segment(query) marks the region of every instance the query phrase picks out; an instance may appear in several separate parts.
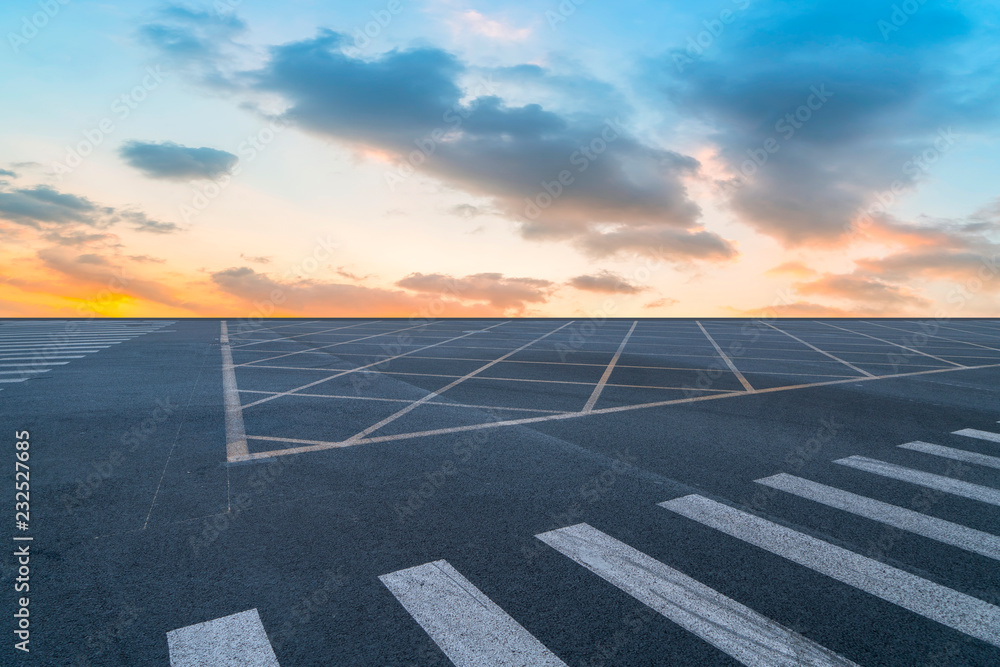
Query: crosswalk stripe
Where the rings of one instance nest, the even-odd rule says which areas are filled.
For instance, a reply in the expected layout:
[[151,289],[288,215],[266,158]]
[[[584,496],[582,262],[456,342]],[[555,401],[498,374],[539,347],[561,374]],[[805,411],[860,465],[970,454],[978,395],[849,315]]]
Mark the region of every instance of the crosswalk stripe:
[[963,481],[940,475],[925,472],[861,456],[853,456],[833,461],[836,463],[882,476],[938,490],[955,495],[994,505],[1000,506],[1000,490]]
[[480,667],[567,666],[540,642],[443,559],[378,577],[456,667]]
[[1000,561],[1000,537],[911,510],[790,475],[782,473],[766,478],[755,480],[757,483],[888,525]]
[[13,383],[22,382],[28,379],[29,378],[17,378],[15,379],[0,379],[0,383]]
[[170,631],[166,633],[171,667],[280,667],[256,608],[243,612]]
[[840,547],[698,495],[690,495],[659,504],[660,506],[756,546],[963,633],[1000,647],[1000,608],[978,599]]
[[953,434],[976,438],[990,441],[1000,443],[1000,433],[996,433],[974,429],[961,429],[963,430],[954,431]]
[[919,441],[915,441],[898,446],[901,448],[917,451],[945,458],[993,468],[1000,469],[1000,458],[962,450]]
[[536,537],[680,626],[746,665],[758,667],[810,665],[849,666],[854,663],[725,596],[715,590],[586,524],[579,524],[541,534]]
[[19,370],[0,370],[0,374],[35,374],[48,372],[52,369],[23,369]]

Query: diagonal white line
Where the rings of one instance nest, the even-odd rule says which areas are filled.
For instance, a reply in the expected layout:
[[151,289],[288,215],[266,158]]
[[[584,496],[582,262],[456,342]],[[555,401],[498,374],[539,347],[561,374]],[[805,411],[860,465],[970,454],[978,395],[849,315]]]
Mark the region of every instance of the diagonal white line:
[[873,374],[859,368],[850,363],[811,344],[792,334],[766,322],[761,322],[764,324],[786,335],[814,350],[834,360],[839,362],[857,372],[869,377],[874,377]]
[[847,332],[873,339],[891,345],[955,366],[960,368],[964,366],[955,362],[932,355],[925,352],[890,341],[835,325],[820,321],[815,322]]
[[913,469],[862,456],[851,456],[846,458],[835,460],[834,463],[850,467],[870,473],[936,490],[1000,507],[1000,489],[978,485],[949,477]]
[[695,322],[716,350],[718,354],[723,360],[748,392],[754,392],[755,390],[738,369],[729,357],[725,354],[721,348],[707,331],[700,321]]
[[240,345],[233,346],[234,349],[265,343],[294,340],[293,339],[306,336],[317,335],[354,327],[381,322],[383,320],[375,320],[370,322],[367,321],[346,326],[342,326],[333,328],[289,336],[272,339],[260,340],[248,343],[244,343]]
[[[586,414],[576,411],[544,416],[499,421],[486,424],[468,425],[373,437],[365,439],[353,444],[384,442],[457,433],[476,430],[524,425],[554,420],[572,419],[590,416],[656,408],[688,403],[748,396],[851,383],[956,372],[989,368],[1000,368],[1000,363],[964,368],[936,368],[927,370],[872,377],[858,377],[804,384],[758,389],[753,392],[735,391],[704,396],[650,402],[639,404],[600,408]],[[250,454],[248,459],[253,460],[329,449],[343,446],[342,443],[322,442],[318,441],[308,446]]]
[[227,459],[231,461],[247,455],[248,453],[243,416],[230,346],[227,321],[223,320],[220,325],[220,337],[223,366],[223,384],[225,411],[225,419],[227,450]]
[[1000,469],[1000,458],[996,457],[919,441],[899,445],[899,447],[932,455],[996,469]]
[[358,342],[363,340],[390,335],[416,328],[429,326],[429,323],[425,323],[385,332],[370,335],[347,341],[342,341],[322,346],[316,347],[257,360],[236,365],[236,367],[246,366],[304,353],[309,352],[315,352],[329,348]]
[[583,409],[582,412],[587,413],[591,412],[604,389],[625,347],[637,325],[637,321],[634,321],[632,325],[622,340],[620,345],[612,359],[609,363],[598,383]]
[[892,327],[878,323],[865,321],[865,323],[876,326],[906,333],[925,335],[930,337],[937,338],[947,341],[960,343],[966,345],[972,346],[993,351],[1000,351],[1000,348],[990,347],[985,345],[937,335],[924,332],[916,332],[896,327]]
[[[454,338],[445,340],[406,352],[359,367],[343,371],[327,377],[295,388],[248,404],[242,407],[247,408],[252,407],[262,403],[295,393],[299,391],[328,381],[348,374],[356,372],[375,366],[428,349],[469,336],[480,332],[475,331],[463,334]],[[505,321],[486,328],[482,330],[491,329],[508,323],[511,321]]]
[[954,434],[1000,443],[1000,433],[989,432],[976,429],[971,429],[967,428],[952,432]]
[[531,346],[575,322],[571,321],[492,361],[457,379],[438,390],[430,393],[375,424],[348,438],[348,443],[353,443],[376,431],[408,413],[421,405],[438,397],[445,392],[463,382],[475,376],[511,356]]

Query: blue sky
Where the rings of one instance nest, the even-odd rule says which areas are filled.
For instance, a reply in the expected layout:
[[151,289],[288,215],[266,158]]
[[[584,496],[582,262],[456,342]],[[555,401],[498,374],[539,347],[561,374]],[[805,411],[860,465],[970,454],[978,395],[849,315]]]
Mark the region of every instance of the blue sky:
[[995,315],[1000,213],[998,130],[998,6],[983,2],[622,2],[322,1],[162,3],[37,0],[0,6],[0,71],[9,100],[0,110],[0,223],[5,264],[0,315],[196,315],[215,314],[409,315],[413,314],[682,316],[695,315]]

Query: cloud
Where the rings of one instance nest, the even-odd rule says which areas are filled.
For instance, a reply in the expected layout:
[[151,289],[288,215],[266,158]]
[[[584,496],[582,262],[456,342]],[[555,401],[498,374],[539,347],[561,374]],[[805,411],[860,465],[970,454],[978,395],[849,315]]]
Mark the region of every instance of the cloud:
[[849,317],[865,314],[856,310],[849,311],[839,308],[803,301],[790,302],[792,303],[778,304],[767,307],[748,309],[726,308],[737,316],[742,317],[759,317],[766,318],[777,317],[800,318]]
[[569,280],[568,284],[578,290],[602,293],[636,294],[648,289],[648,287],[632,285],[624,278],[605,269],[596,274],[577,276]]
[[35,254],[44,266],[72,280],[75,286],[88,285],[93,287],[95,295],[104,292],[110,292],[169,306],[180,307],[184,305],[159,283],[137,277],[115,265],[105,257],[92,253],[76,255],[62,248],[53,247],[40,250]]
[[643,304],[643,309],[654,309],[667,307],[678,304],[679,300],[672,298],[660,298]]
[[[389,187],[396,188],[416,171],[472,196],[487,198],[495,212],[519,223],[522,237],[539,240],[567,240],[600,248],[602,253],[649,254],[646,244],[620,243],[615,246],[600,238],[610,224],[621,230],[637,228],[650,235],[666,229],[659,240],[671,244],[657,255],[672,260],[726,260],[736,255],[729,242],[699,226],[701,209],[688,195],[684,180],[698,175],[701,166],[696,159],[635,138],[619,120],[607,117],[600,98],[584,112],[577,103],[571,111],[556,112],[529,100],[513,102],[499,96],[488,71],[472,69],[449,52],[430,47],[396,50],[363,59],[348,55],[349,37],[324,29],[314,38],[272,46],[260,68],[230,73],[222,89],[259,99],[261,94],[281,97],[286,108],[277,120],[355,148],[359,154],[388,156],[394,166],[385,173]],[[561,90],[594,88],[594,82],[586,77],[554,77],[536,66],[503,69],[503,76],[531,79],[534,93],[549,84]],[[200,41],[201,24],[174,27],[191,32],[191,45],[177,35],[170,49],[209,52]],[[146,40],[157,47],[162,41]]]
[[5,169],[0,168],[0,176],[3,176],[13,178],[17,178],[17,174],[15,172]]
[[41,231],[45,237],[64,245],[82,243],[109,238],[107,229],[123,221],[130,223],[135,230],[159,233],[171,233],[181,229],[173,223],[157,221],[150,218],[143,212],[130,209],[118,209],[97,204],[86,197],[60,192],[48,186],[41,185],[29,188],[10,189],[0,185],[0,219]]
[[923,5],[898,32],[884,38],[877,26],[891,12],[883,5],[857,0],[817,0],[799,3],[768,3],[752,8],[753,16],[735,22],[700,55],[675,49],[656,65],[659,90],[672,102],[677,115],[709,128],[707,136],[734,179],[725,183],[728,202],[743,221],[788,245],[836,241],[844,237],[859,210],[874,203],[877,194],[894,187],[900,193],[912,189],[965,132],[996,124],[999,97],[995,80],[996,56],[971,47],[987,33],[977,29],[976,6],[951,3],[938,6]]
[[703,231],[691,231],[652,227],[637,227],[619,226],[613,230],[606,232],[593,231],[582,238],[580,242],[581,247],[590,254],[599,257],[609,256],[624,251],[646,256],[670,261],[683,262],[694,259],[722,262],[736,258],[739,254],[734,245],[714,233]]
[[238,162],[238,157],[228,152],[207,147],[193,148],[172,142],[152,143],[141,142],[132,140],[123,144],[119,151],[120,156],[131,166],[139,170],[151,178],[180,181],[199,179],[214,179],[231,172]]
[[460,14],[454,24],[457,30],[464,33],[468,32],[499,41],[524,41],[532,35],[531,27],[516,28],[503,21],[488,17],[475,10],[467,10]]
[[493,213],[491,210],[470,204],[464,203],[453,206],[448,209],[448,212],[456,216],[468,219],[474,218],[479,216]]
[[546,302],[554,286],[551,281],[531,278],[508,278],[498,273],[481,273],[458,278],[438,273],[432,274],[414,273],[396,282],[397,286],[413,291],[469,301],[485,302],[503,311],[511,310],[517,312],[524,311],[529,304]]
[[273,258],[270,256],[248,256],[242,253],[240,255],[241,259],[243,259],[249,262],[257,264],[270,264]]
[[486,303],[466,303],[460,294],[430,292],[431,296],[400,290],[382,289],[349,284],[309,281],[290,283],[278,281],[249,267],[235,267],[213,273],[211,279],[220,290],[246,301],[248,307],[259,308],[261,303],[272,303],[278,313],[308,313],[312,316],[386,317],[390,316],[413,317],[485,317],[502,315],[506,309]]
[[788,261],[767,270],[764,274],[766,276],[782,276],[786,275],[801,278],[813,276],[818,272],[801,262],[797,261]]
[[822,277],[813,281],[797,283],[795,287],[796,291],[806,296],[823,296],[851,301],[871,306],[875,306],[891,310],[896,310],[907,307],[925,307],[930,305],[930,301],[920,296],[910,288],[885,282],[880,280],[857,274],[826,274]]

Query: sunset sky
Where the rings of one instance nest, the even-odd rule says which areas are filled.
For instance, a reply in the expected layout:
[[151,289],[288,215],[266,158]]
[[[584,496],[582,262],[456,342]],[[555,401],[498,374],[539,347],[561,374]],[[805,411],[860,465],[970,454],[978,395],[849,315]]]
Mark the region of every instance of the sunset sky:
[[718,2],[555,0],[484,2],[469,0],[373,0],[369,2],[225,0],[179,4],[75,0],[11,0],[0,5],[0,82],[0,316],[621,316],[997,316],[1000,282],[1000,8],[995,2],[722,0]]

